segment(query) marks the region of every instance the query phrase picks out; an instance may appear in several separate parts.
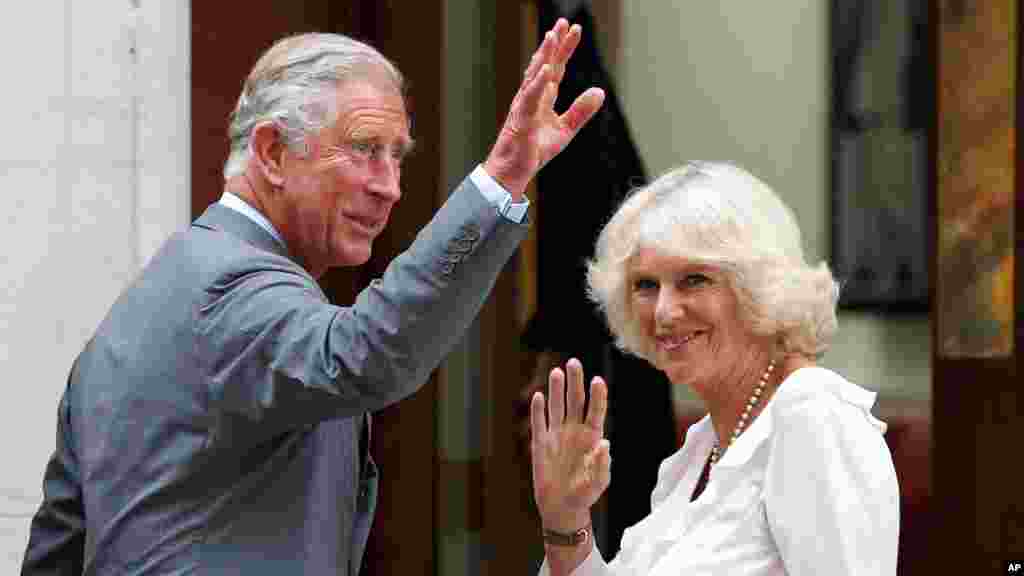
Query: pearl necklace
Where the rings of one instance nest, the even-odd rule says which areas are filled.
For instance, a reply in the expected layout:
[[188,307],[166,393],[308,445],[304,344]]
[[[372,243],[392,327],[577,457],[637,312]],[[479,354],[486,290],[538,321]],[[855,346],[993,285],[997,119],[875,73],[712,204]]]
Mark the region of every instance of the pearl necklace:
[[775,361],[773,358],[765,371],[762,375],[758,384],[754,389],[748,401],[744,411],[734,430],[726,447],[722,449],[717,441],[713,444],[710,460],[711,465],[716,464],[726,449],[732,445],[745,428],[752,411],[759,401],[767,384],[768,380],[775,368]]

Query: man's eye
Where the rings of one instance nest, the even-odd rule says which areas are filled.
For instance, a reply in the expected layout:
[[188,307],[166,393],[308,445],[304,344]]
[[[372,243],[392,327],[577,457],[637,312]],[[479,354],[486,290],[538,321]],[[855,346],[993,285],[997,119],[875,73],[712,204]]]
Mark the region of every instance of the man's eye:
[[373,157],[377,155],[379,151],[379,146],[375,143],[364,141],[356,141],[351,144],[352,149],[357,153],[364,156]]

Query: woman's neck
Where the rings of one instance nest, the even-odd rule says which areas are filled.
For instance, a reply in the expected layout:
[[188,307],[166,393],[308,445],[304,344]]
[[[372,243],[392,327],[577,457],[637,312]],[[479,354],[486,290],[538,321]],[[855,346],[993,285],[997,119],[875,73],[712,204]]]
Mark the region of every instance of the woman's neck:
[[[782,382],[792,372],[802,367],[813,365],[810,360],[802,356],[788,355],[772,358],[767,355],[760,355],[733,373],[725,386],[720,386],[715,395],[705,400],[718,440],[719,454],[724,454],[733,438],[738,425],[741,433],[748,429],[766,406]],[[755,403],[744,420],[743,415],[752,399]],[[754,394],[760,388],[760,394]],[[763,379],[764,385],[760,386]]]

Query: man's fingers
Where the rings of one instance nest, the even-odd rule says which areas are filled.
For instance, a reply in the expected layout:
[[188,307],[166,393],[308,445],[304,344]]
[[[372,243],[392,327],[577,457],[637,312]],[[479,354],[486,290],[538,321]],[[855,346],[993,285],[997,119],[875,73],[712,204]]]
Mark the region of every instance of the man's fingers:
[[579,96],[565,113],[560,117],[563,125],[567,128],[573,137],[594,115],[600,108],[604,101],[605,95],[604,91],[600,88],[592,87]]
[[567,63],[572,54],[578,46],[581,39],[581,27],[577,25],[568,26],[568,22],[563,20],[562,28],[557,25],[554,30],[557,38],[553,44],[549,61],[551,72],[548,79],[549,85],[545,92],[544,98],[540,105],[541,109],[552,109],[557,92],[557,87],[561,82],[565,74]]
[[579,25],[570,26],[564,18],[560,18],[553,28],[546,33],[540,45],[534,53],[524,73],[524,86],[538,74],[543,65],[548,64],[551,68],[551,75],[548,81],[557,83],[561,81],[565,68],[565,64],[580,41],[581,31]]
[[590,400],[586,423],[591,427],[599,431],[603,431],[604,420],[606,416],[608,392],[607,385],[602,378],[595,376],[592,380],[590,388]]
[[541,98],[548,83],[551,72],[551,66],[546,64],[541,67],[537,75],[524,86],[517,97],[519,101],[517,104],[520,109],[519,113],[526,118],[532,118],[536,113],[539,108]]
[[556,48],[561,45],[571,29],[571,27],[567,19],[559,17],[549,33],[553,35],[556,42],[554,46]]
[[579,24],[573,24],[566,34],[557,45],[555,54],[554,63],[563,65],[567,63],[573,53],[580,43],[582,35],[582,30]]
[[555,27],[557,39],[552,49],[550,61],[552,68],[551,82],[557,85],[562,81],[566,68],[567,62],[578,45],[581,37],[581,29],[579,25],[573,25],[570,27],[567,21],[561,20]]
[[565,375],[561,369],[556,367],[549,372],[549,384],[548,403],[549,411],[548,415],[549,423],[549,428],[554,429],[560,428],[565,418]]
[[[554,114],[554,107],[558,92],[558,84],[552,81],[548,81],[544,89],[537,107],[539,111],[544,114]],[[550,78],[556,72],[551,72],[549,75]]]
[[582,365],[578,359],[572,358],[566,363],[566,369],[568,373],[567,408],[567,412],[566,417],[568,422],[579,423],[583,422],[583,411],[585,400],[585,392],[583,382],[583,369]]
[[554,34],[549,31],[542,40],[541,43],[535,51],[524,73],[524,85],[534,78],[542,66],[548,62],[548,55],[552,52],[555,39]]

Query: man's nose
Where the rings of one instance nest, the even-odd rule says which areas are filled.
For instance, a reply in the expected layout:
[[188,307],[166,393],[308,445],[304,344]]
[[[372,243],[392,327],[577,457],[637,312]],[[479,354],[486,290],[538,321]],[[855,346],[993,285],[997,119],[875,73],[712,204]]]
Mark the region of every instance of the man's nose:
[[401,197],[400,180],[401,169],[398,161],[390,158],[380,160],[375,167],[374,173],[369,183],[369,188],[372,193],[383,200],[391,202],[397,202]]

